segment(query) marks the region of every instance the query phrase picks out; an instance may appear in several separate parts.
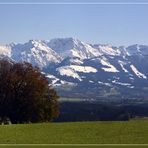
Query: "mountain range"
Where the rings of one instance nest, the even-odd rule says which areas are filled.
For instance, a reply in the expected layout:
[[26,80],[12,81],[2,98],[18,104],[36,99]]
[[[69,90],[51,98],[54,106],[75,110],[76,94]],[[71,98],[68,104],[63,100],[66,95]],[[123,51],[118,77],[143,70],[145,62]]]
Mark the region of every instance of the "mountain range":
[[0,58],[4,58],[12,60],[18,62],[25,61],[31,63],[35,66],[37,66],[41,69],[42,73],[46,75],[50,82],[57,90],[62,97],[81,98],[99,100],[97,99],[105,100],[112,99],[116,100],[135,99],[147,99],[148,93],[148,45],[139,45],[137,44],[126,47],[127,46],[120,46],[118,47],[110,45],[100,44],[91,44],[83,42],[78,39],[70,38],[57,38],[49,41],[41,40],[31,40],[26,43],[21,44],[19,43],[12,43],[5,45],[0,45]]

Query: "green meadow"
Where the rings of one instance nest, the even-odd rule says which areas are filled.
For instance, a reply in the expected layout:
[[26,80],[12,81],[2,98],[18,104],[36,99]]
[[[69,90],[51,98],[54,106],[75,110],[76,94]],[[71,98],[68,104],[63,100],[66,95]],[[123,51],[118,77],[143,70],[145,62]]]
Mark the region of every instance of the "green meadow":
[[148,120],[130,120],[132,121],[127,121],[123,122],[117,121],[112,122],[108,121],[104,122],[99,121],[95,122],[77,122],[57,123],[50,123],[32,124],[28,124],[6,125],[1,125],[0,128],[0,143],[3,144],[148,144]]

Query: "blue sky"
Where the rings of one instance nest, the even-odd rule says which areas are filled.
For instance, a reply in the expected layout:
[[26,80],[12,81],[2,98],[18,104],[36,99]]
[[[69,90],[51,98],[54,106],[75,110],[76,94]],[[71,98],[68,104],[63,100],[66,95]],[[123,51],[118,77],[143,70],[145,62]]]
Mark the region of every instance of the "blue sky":
[[[116,45],[128,45],[137,43],[140,44],[148,44],[148,5],[0,5],[0,43],[3,44],[11,42],[25,42],[31,39],[41,39],[50,40],[51,38],[62,37],[73,37],[78,38],[83,41],[91,43],[104,43]],[[69,0],[62,1],[65,2],[92,2],[88,0],[75,1]],[[140,2],[138,1],[131,1],[125,0],[119,2]],[[44,2],[56,2],[51,0],[44,0]],[[93,2],[107,2],[105,1],[93,0]],[[31,2],[41,2],[41,0],[35,0]],[[2,0],[0,2],[8,2],[10,1]],[[148,1],[144,0],[141,2],[148,2]],[[115,3],[120,1],[114,0]],[[14,1],[19,3],[19,0]]]

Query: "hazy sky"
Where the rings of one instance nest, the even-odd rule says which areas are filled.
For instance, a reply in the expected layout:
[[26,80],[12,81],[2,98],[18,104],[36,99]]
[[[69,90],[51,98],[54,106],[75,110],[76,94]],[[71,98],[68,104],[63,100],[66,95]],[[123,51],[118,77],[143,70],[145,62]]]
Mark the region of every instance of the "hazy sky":
[[[48,40],[52,38],[59,37],[73,37],[78,38],[83,41],[91,43],[109,43],[115,45],[126,45],[138,43],[139,44],[148,44],[148,5],[109,5],[111,4],[105,5],[68,5],[20,5],[4,5],[0,4],[0,43],[19,42],[25,42],[30,39],[43,39]],[[62,0],[65,2],[93,2],[90,0],[73,1],[71,0]],[[134,0],[134,1],[125,0],[121,1],[114,0],[113,2],[141,2],[140,0],[138,1]],[[44,2],[57,2],[52,0],[44,0]],[[0,0],[0,2],[13,2],[12,0],[6,1]],[[95,2],[108,2],[106,1],[92,0]],[[32,0],[32,2],[41,2],[41,0]],[[148,0],[143,0],[142,2],[148,2]],[[26,2],[28,1],[22,0],[21,2]],[[19,0],[14,1],[19,2]],[[61,0],[58,1],[62,2]]]

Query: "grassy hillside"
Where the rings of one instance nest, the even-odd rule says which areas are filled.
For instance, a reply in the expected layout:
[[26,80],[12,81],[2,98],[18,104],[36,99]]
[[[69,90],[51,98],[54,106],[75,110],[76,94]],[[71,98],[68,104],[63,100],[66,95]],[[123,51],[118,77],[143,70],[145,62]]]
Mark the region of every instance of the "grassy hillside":
[[73,144],[75,143],[80,144],[87,143],[91,144],[110,143],[139,143],[137,144],[144,143],[148,143],[148,121],[146,120],[136,120],[138,121],[116,122],[87,122],[55,123],[31,124],[17,125],[6,125],[0,126],[0,143],[7,143],[32,144],[38,143],[43,144],[41,143],[48,144]]

